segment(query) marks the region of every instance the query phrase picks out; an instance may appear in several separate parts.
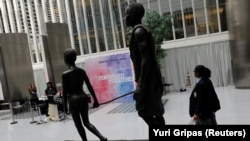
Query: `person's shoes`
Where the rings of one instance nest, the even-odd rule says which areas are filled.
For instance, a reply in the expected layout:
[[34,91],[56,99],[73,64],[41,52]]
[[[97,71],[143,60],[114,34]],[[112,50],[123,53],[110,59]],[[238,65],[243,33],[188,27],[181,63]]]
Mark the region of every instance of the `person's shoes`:
[[105,136],[102,140],[101,138],[101,141],[108,141],[108,140]]
[[183,92],[187,90],[185,88],[181,88],[180,91],[181,92]]

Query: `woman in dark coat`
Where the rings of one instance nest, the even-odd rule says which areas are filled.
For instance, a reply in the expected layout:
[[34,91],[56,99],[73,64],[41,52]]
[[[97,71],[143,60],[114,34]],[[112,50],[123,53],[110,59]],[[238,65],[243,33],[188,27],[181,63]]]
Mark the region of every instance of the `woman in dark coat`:
[[219,110],[221,107],[220,108],[220,103],[211,80],[209,79],[211,75],[211,71],[203,65],[199,65],[195,67],[194,74],[197,79],[197,81],[196,85],[193,90],[190,97],[190,104],[189,111],[190,115],[193,119],[195,124],[198,125],[217,125],[216,117],[215,116],[215,112]]

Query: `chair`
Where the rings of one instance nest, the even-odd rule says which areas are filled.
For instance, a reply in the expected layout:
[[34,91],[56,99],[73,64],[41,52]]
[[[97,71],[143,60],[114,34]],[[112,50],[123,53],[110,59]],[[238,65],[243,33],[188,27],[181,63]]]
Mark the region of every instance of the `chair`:
[[40,121],[36,123],[38,124],[42,124],[47,122],[45,121],[43,121],[42,118],[41,108],[45,107],[46,105],[46,103],[44,102],[40,102],[38,98],[33,98],[31,99],[30,100],[31,110],[39,111],[38,112],[38,114],[40,118]]
[[25,105],[21,105],[19,101],[14,102],[10,103],[12,104],[13,114],[16,114],[21,112],[24,106]]

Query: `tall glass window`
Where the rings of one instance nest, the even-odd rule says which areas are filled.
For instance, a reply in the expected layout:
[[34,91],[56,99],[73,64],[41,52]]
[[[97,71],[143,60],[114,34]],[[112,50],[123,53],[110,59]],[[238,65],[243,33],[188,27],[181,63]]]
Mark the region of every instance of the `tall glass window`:
[[195,36],[195,32],[194,19],[192,4],[192,1],[190,0],[183,0],[182,5],[183,3],[183,9],[184,17],[186,32],[186,36],[189,37]]
[[197,33],[198,35],[202,35],[207,34],[207,32],[206,28],[207,28],[205,15],[204,6],[204,1],[202,0],[192,0],[194,1],[195,17],[196,15],[195,21],[196,19]]
[[76,22],[76,18],[74,8],[73,0],[69,0],[69,4],[71,17],[71,21],[72,25],[73,35],[75,46],[75,47],[77,54],[80,54],[80,47],[79,42],[78,31]]
[[60,22],[59,12],[58,5],[56,0],[54,0],[53,3],[53,7],[54,9],[56,22]]
[[48,22],[52,22],[52,18],[50,6],[49,0],[46,0],[46,4],[45,7],[46,5],[46,9],[48,16],[47,14],[48,20]]
[[12,12],[11,10],[13,17],[14,22],[15,28],[14,26],[16,33],[18,30],[17,21],[17,17],[16,17],[14,8],[13,1],[10,1],[11,5]]
[[[150,10],[155,11],[159,13],[159,9],[158,0],[150,0]],[[165,1],[166,1],[167,0],[165,0]]]
[[1,30],[0,28],[1,33],[5,33],[4,23],[3,22],[3,17],[1,9],[0,11],[0,26]]
[[125,40],[125,47],[127,47],[127,40],[128,42],[126,35],[127,32],[129,32],[129,28],[126,27],[126,24],[124,19],[125,15],[125,11],[128,5],[128,4],[127,0],[121,0],[121,13],[122,17],[123,21],[122,19],[123,24],[124,34],[123,34],[125,37],[124,36]]
[[[145,9],[145,11],[149,10],[148,5],[148,0],[140,0],[139,3],[143,4],[143,5]],[[139,0],[137,0],[137,1],[138,1]]]
[[[170,9],[169,0],[163,0],[165,1],[161,1],[160,8],[161,6],[162,15],[165,15],[170,17],[171,19],[171,13]],[[165,40],[173,40],[173,32],[172,32],[166,36]]]
[[218,24],[217,11],[216,4],[216,0],[206,0],[206,4],[207,14],[208,21],[209,33],[214,33],[219,32]]
[[227,31],[228,29],[227,19],[226,10],[226,0],[218,0],[219,4],[219,9],[220,19],[221,27],[221,31]]
[[10,18],[13,18],[11,17],[10,16],[8,12],[8,8],[7,10],[8,6],[7,8],[7,3],[8,2],[4,1],[4,6],[5,4],[4,8],[6,9],[4,9],[6,12],[7,21],[10,34],[12,32],[11,25]]
[[22,9],[21,4],[22,3],[18,2],[18,11],[19,9],[18,14],[20,16],[21,22],[20,20],[21,24],[21,31],[24,32],[25,31],[24,22],[24,18],[22,14]]
[[169,4],[169,0],[165,0],[161,1],[160,7],[161,7],[162,14],[165,15],[170,15],[170,9]]
[[106,31],[105,35],[106,35],[108,47],[108,50],[113,50],[114,48],[114,43],[112,31],[112,26],[111,21],[109,8],[109,4],[108,1],[110,0],[102,0],[101,3],[102,1],[103,9],[104,21],[105,25],[104,27]]
[[104,51],[106,50],[105,47],[104,34],[102,29],[103,27],[102,23],[101,19],[102,20],[100,11],[99,0],[93,0],[93,6],[95,13],[94,11],[95,16],[94,19],[96,23],[96,28],[98,36],[99,37],[95,37],[98,38],[99,42],[100,51]]
[[[141,3],[144,7],[146,12],[149,10],[159,12],[163,15],[169,15],[173,25],[171,29],[172,33],[167,35],[166,40],[172,40],[204,35],[227,31],[228,29],[226,7],[227,0],[37,0],[39,9],[37,10],[34,4],[35,0],[11,0],[10,2],[6,0],[2,0],[0,10],[0,31],[1,33],[18,31],[25,32],[29,35],[30,46],[33,63],[41,61],[41,47],[40,36],[33,37],[36,34],[41,34],[45,32],[45,22],[60,22],[60,18],[62,18],[64,23],[70,24],[70,36],[78,55],[83,51],[83,54],[87,54],[112,50],[119,48],[125,48],[129,42],[132,27],[126,27],[126,24],[123,18],[125,17],[125,10],[128,4],[128,3],[137,2]],[[21,29],[17,30],[18,26],[17,25],[19,22]],[[66,6],[69,7],[69,11],[66,11]],[[55,15],[55,21],[51,17]],[[68,17],[72,17],[70,21],[68,21]],[[74,2],[76,2],[76,7],[74,7]],[[17,22],[17,17],[21,19]]]
[[175,34],[176,37],[174,38],[179,39],[184,38],[184,35],[183,22],[181,8],[180,1],[178,0],[171,0],[172,9],[173,13],[174,24]]
[[91,48],[91,53],[96,53],[97,51],[97,49],[95,41],[95,35],[93,21],[92,13],[91,9],[90,0],[85,0],[86,7],[87,19],[89,31],[90,42]]
[[61,0],[63,1],[59,1],[61,2],[61,8],[62,6],[61,12],[62,10],[62,16],[64,21],[62,22],[67,23],[68,23],[68,22],[67,18],[68,20],[67,16],[66,9],[65,1]]
[[86,29],[84,16],[83,9],[82,0],[77,0],[76,2],[77,8],[76,6],[78,15],[78,20],[80,27],[79,25],[80,36],[79,40],[81,40],[82,44],[82,49],[84,54],[89,54],[89,51],[87,42],[87,38],[86,33],[87,35]]
[[120,14],[118,5],[118,1],[116,0],[112,0],[112,8],[113,18],[115,29],[115,34],[117,35],[115,35],[117,43],[117,47],[119,48],[123,48],[124,47],[123,44],[122,32],[121,23],[122,21],[120,19]]

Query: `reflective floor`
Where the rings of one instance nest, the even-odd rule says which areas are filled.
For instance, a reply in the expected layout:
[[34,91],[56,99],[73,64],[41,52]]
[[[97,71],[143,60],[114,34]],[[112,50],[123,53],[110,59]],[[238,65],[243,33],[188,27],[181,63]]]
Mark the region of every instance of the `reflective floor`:
[[[90,111],[90,120],[92,124],[94,124],[99,131],[110,140],[148,140],[148,128],[144,121],[139,117],[134,109],[134,103],[129,103],[123,104],[114,102]],[[31,124],[32,119],[30,118],[16,119],[17,123],[12,125],[13,119],[9,118],[0,118],[0,133],[1,141],[79,141],[81,140],[76,130],[73,121],[69,115],[66,120],[58,121],[48,121],[44,124]],[[250,125],[250,89],[236,89],[233,87],[223,87],[215,88],[221,103],[221,110],[218,111],[216,115],[218,124],[224,125],[233,124],[235,125],[240,124],[246,124]],[[167,93],[164,97],[165,109],[165,113],[164,115],[167,125],[185,125],[189,124],[191,120],[188,113],[189,97],[191,89],[188,89],[184,92],[175,92]],[[97,140],[99,139],[87,130],[86,130],[88,140]],[[0,110],[0,113],[9,113],[7,110]],[[34,118],[35,122],[40,120],[38,116]],[[43,120],[47,117],[43,116]],[[6,117],[7,115],[1,114]]]

